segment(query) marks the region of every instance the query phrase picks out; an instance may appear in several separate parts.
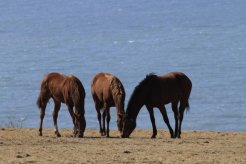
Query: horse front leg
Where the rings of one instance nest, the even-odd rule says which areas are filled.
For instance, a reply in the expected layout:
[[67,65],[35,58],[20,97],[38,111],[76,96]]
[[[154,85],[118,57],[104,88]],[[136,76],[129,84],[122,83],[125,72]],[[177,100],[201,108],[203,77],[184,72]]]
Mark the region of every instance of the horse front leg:
[[166,111],[165,107],[163,106],[164,107],[160,107],[159,109],[163,117],[164,121],[168,127],[171,137],[172,138],[174,138],[173,130],[170,125],[168,117]]
[[56,102],[54,99],[55,106],[54,107],[53,115],[54,129],[55,127],[54,131],[57,137],[61,137],[60,133],[59,132],[57,123],[58,113],[60,109],[61,103],[60,102]]
[[157,132],[155,121],[155,119],[153,109],[152,107],[146,106],[149,113],[152,125],[153,130],[153,134],[152,134],[151,138],[156,138]]

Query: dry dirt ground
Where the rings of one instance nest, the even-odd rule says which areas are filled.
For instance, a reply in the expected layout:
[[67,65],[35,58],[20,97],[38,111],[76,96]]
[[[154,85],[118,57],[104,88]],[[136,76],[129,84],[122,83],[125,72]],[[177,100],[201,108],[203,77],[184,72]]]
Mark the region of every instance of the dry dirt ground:
[[111,138],[100,137],[98,130],[86,130],[84,138],[72,138],[72,129],[62,129],[60,130],[62,137],[56,138],[52,129],[43,129],[43,137],[38,136],[38,129],[33,129],[21,128],[17,129],[3,128],[0,131],[0,163],[101,163],[184,163],[246,163],[246,132],[220,132],[186,131],[182,133],[182,139],[171,139],[167,131],[162,130],[158,130],[158,134],[156,139],[149,139],[153,130],[143,130],[139,129],[134,131],[130,138],[126,139],[119,138],[119,131],[110,131]]

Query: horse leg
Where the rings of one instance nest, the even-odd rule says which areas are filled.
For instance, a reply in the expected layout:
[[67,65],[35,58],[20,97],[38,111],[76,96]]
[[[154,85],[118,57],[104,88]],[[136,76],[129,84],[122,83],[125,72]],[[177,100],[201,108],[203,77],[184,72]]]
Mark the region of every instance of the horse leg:
[[61,103],[60,102],[56,102],[54,99],[55,107],[54,105],[53,118],[54,126],[55,130],[54,128],[55,134],[58,136],[56,137],[61,137],[60,133],[59,132],[57,123],[58,113],[60,109]]
[[146,106],[149,113],[152,125],[153,130],[153,134],[152,134],[151,138],[156,138],[157,132],[155,121],[153,109],[152,107]]
[[45,108],[41,108],[40,111],[40,125],[39,132],[39,136],[42,136],[42,127],[43,121],[45,114]]
[[100,110],[101,109],[97,110],[97,116],[99,123],[100,132],[101,136],[103,136],[103,132],[101,122],[101,115]]
[[178,135],[178,129],[179,115],[178,108],[177,107],[178,103],[174,102],[173,104],[172,102],[172,109],[174,114],[175,122],[175,132],[174,137],[177,137]]
[[173,131],[173,130],[170,125],[168,117],[166,111],[165,107],[163,106],[164,107],[160,107],[159,109],[163,117],[164,121],[166,124],[168,126],[171,137],[172,138],[174,138]]
[[106,111],[106,117],[107,125],[107,129],[106,136],[109,137],[109,125],[111,117],[110,114],[109,108],[107,106]]
[[103,113],[103,126],[102,131],[104,137],[106,135],[105,124],[106,112],[104,108]]
[[75,118],[74,114],[73,107],[72,105],[67,105],[68,109],[69,112],[73,122],[74,126],[73,136],[74,135],[75,137],[77,133],[77,129],[75,123]]
[[181,102],[179,109],[179,115],[180,113],[179,122],[179,132],[177,137],[180,138],[181,138],[181,127],[183,119],[184,112],[186,107],[185,106],[184,104],[183,106]]
[[45,115],[45,111],[47,103],[48,103],[49,97],[43,97],[43,101],[41,106],[40,107],[40,125],[39,132],[39,136],[42,136],[42,130],[43,120]]

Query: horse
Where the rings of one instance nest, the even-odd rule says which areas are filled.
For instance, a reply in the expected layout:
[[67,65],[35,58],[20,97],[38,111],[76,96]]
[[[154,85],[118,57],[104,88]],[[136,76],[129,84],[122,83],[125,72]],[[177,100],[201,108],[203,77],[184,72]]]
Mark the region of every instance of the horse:
[[[121,134],[123,125],[122,118],[124,111],[125,91],[123,86],[120,80],[115,76],[111,74],[107,73],[99,73],[94,76],[94,77],[91,84],[91,91],[93,99],[95,104],[95,108],[97,112],[97,116],[99,123],[100,130],[101,136],[105,136],[109,137],[109,123],[111,118],[109,109],[111,108],[109,107],[116,107],[117,113],[117,123],[118,129]],[[103,127],[102,129],[101,118],[101,110],[103,113]],[[107,125],[107,132],[105,132],[105,119],[106,117]]]
[[[84,88],[82,84],[78,78],[72,75],[68,76],[58,73],[50,73],[45,76],[41,82],[40,91],[40,93],[37,99],[37,104],[40,110],[40,122],[39,135],[42,136],[42,126],[45,113],[46,106],[50,98],[52,98],[54,102],[53,119],[55,131],[55,133],[57,137],[61,137],[61,136],[58,129],[57,122],[58,113],[60,109],[61,103],[65,103],[72,118],[74,126],[74,132],[73,132],[75,137],[83,137],[86,125],[86,121],[84,116],[85,112],[84,107],[85,92]],[[75,106],[75,110],[73,109]]]
[[[192,87],[192,83],[190,79],[183,73],[179,72],[172,72],[165,75],[159,76],[152,74],[147,75],[145,79],[140,82],[135,88],[129,100],[125,115],[123,119],[123,129],[122,138],[128,138],[133,131],[136,127],[136,122],[137,116],[141,108],[145,105],[149,113],[152,125],[153,131],[151,138],[155,138],[157,134],[157,131],[155,123],[155,119],[153,109],[155,107],[159,108],[165,123],[168,127],[171,137],[172,138],[181,137],[181,127],[184,113],[185,109],[189,110],[189,98],[191,91]],[[174,114],[175,122],[175,133],[173,133],[173,129],[170,125],[169,120],[166,113],[165,104],[169,103],[173,104],[172,105],[172,110]],[[179,111],[178,108],[178,103],[179,105]]]

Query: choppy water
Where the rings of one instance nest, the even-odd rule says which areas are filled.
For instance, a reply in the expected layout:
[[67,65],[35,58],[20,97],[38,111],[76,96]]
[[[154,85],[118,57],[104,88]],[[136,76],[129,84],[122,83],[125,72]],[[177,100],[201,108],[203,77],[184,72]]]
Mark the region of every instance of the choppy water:
[[[144,78],[147,73],[154,72],[158,74],[163,74],[172,71],[181,71],[187,74],[193,82],[193,88],[190,101],[191,109],[185,116],[183,127],[187,130],[246,131],[246,125],[246,9],[246,1],[242,0],[231,1],[227,0],[188,1],[170,0],[157,0],[153,1],[141,0],[109,1],[81,0],[68,1],[62,0],[51,1],[47,0],[38,1],[28,0],[19,1],[15,0],[0,1],[0,122],[2,126],[12,121],[22,122],[24,127],[38,127],[39,119],[39,112],[35,102],[39,92],[40,81],[46,73],[55,71],[67,74],[73,74],[80,78],[86,90],[86,112],[87,128],[97,129],[98,125],[93,102],[90,92],[90,83],[95,74],[102,71],[113,73],[121,79],[126,91],[126,105],[135,86]],[[60,127],[72,127],[72,123],[65,105],[62,105],[58,122]],[[138,117],[137,128],[151,128],[148,113],[144,106]],[[53,104],[51,100],[47,108],[43,127],[53,127],[52,114]],[[156,121],[158,128],[166,128],[159,111],[155,110]],[[116,129],[115,109],[111,109],[111,127]],[[173,125],[173,113],[167,104],[169,118]]]

